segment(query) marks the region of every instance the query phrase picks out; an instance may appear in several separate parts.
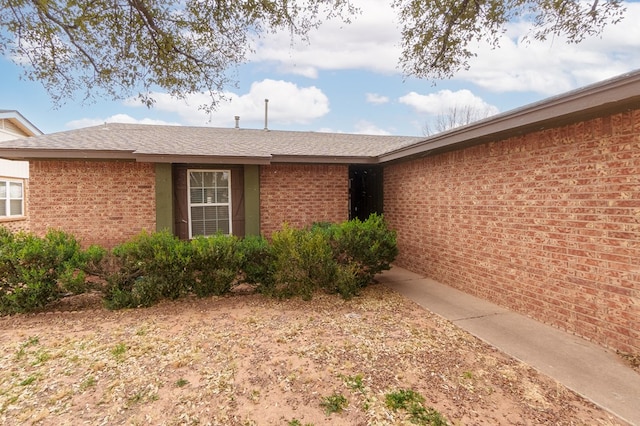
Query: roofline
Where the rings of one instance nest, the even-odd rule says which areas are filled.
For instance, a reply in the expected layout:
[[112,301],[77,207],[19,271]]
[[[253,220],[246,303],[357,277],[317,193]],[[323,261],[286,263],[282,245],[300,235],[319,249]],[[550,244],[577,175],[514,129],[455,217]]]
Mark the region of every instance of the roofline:
[[364,156],[323,156],[319,155],[315,156],[277,155],[273,155],[271,163],[285,163],[308,164],[378,164],[378,157]]
[[12,160],[50,159],[63,160],[67,159],[80,160],[84,159],[91,160],[130,160],[134,161],[136,159],[132,150],[103,150],[97,151],[79,150],[41,149],[35,150],[19,148],[2,148],[0,144],[0,157]]
[[362,156],[304,156],[286,155],[258,156],[254,157],[246,156],[171,155],[167,154],[138,154],[132,150],[102,150],[98,151],[78,150],[58,150],[54,149],[40,150],[34,150],[19,148],[3,148],[0,144],[0,157],[12,160],[53,159],[61,160],[68,159],[77,160],[81,159],[92,160],[127,160],[139,162],[160,163],[183,163],[268,165],[273,163],[324,164],[378,164],[378,157]]
[[20,128],[33,136],[43,135],[44,133],[40,130],[28,120],[19,112],[16,110],[0,110],[0,119],[13,119],[17,121]]
[[535,103],[500,114],[483,120],[429,137],[421,142],[386,153],[378,157],[379,162],[383,163],[421,157],[434,153],[475,145],[493,140],[501,139],[571,123],[600,115],[625,111],[640,105],[640,69],[632,72]]
[[266,165],[271,164],[271,156],[260,157],[238,156],[208,156],[204,155],[200,156],[196,155],[181,156],[175,155],[153,154],[134,154],[133,157],[138,162],[161,163],[187,163],[210,164],[226,164],[261,165]]

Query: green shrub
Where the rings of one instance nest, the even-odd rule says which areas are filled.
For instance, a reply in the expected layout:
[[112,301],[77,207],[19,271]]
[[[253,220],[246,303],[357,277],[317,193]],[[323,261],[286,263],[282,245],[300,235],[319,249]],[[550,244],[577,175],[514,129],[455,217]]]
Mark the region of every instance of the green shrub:
[[309,300],[315,291],[320,290],[339,294],[346,299],[356,296],[361,288],[371,283],[375,274],[390,268],[391,263],[398,254],[395,231],[389,230],[381,215],[373,214],[365,221],[354,219],[341,224],[317,223],[307,230],[297,230],[284,226],[282,230],[273,234],[270,253],[272,263],[271,280],[266,280],[266,285],[257,288],[261,292],[281,297],[289,297],[297,295]]
[[240,267],[242,275],[243,282],[257,286],[258,291],[262,292],[262,287],[271,288],[273,284],[274,268],[274,257],[271,246],[268,240],[261,236],[247,236],[240,241],[238,249],[240,253],[241,263]]
[[359,276],[359,266],[353,263],[348,263],[344,264],[336,264],[336,273],[334,281],[325,289],[331,293],[337,293],[344,299],[350,299],[359,294],[359,291],[362,287],[361,280]]
[[331,242],[336,260],[339,264],[354,264],[354,271],[359,285],[363,287],[371,283],[375,275],[390,268],[398,253],[396,237],[396,233],[388,228],[382,215],[372,214],[367,220],[362,221],[357,218],[343,223],[337,226],[327,228],[324,232],[330,236]]
[[315,291],[322,289],[328,289],[332,288],[337,266],[333,258],[332,250],[324,233],[311,230],[296,230],[285,225],[282,230],[276,232],[272,235],[271,248],[273,259],[273,281],[270,287],[262,287],[263,292],[279,297],[285,297],[300,296],[306,300],[310,299]]
[[235,236],[218,235],[207,237],[197,237],[191,241],[191,262],[189,267],[194,275],[193,292],[200,297],[212,295],[222,295],[231,291],[232,285],[239,275],[242,259],[239,249],[239,241]]
[[59,298],[66,293],[78,294],[86,291],[86,277],[84,271],[89,263],[98,261],[104,254],[104,250],[94,246],[84,252],[78,242],[72,235],[56,230],[51,230],[42,238],[23,232],[13,234],[3,228],[0,231],[0,313],[5,314],[30,311],[43,307],[48,303]]
[[108,276],[109,287],[105,296],[107,308],[113,309],[142,306],[150,306],[163,298],[176,299],[188,293],[191,289],[195,281],[191,267],[191,247],[189,243],[180,240],[168,232],[164,231],[150,234],[143,232],[127,242],[115,247],[112,251],[117,267],[117,271]]

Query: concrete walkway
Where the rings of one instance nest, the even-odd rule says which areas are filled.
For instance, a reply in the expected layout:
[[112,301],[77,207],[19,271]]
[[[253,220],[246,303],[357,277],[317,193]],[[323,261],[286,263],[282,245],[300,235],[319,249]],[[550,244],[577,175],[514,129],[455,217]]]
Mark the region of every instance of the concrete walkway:
[[554,379],[606,410],[632,425],[640,426],[640,375],[622,362],[616,354],[588,341],[526,317],[398,267],[379,275],[376,279],[427,309],[451,321],[458,326],[507,354],[531,366],[540,372]]

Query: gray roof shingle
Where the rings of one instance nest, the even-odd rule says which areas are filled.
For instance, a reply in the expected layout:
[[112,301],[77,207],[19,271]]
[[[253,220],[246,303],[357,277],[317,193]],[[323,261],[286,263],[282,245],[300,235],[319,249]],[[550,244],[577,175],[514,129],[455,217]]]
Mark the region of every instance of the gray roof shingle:
[[277,162],[279,157],[293,161],[321,157],[329,157],[338,162],[356,159],[366,160],[416,143],[424,139],[419,137],[386,136],[290,131],[255,130],[247,129],[107,123],[109,124],[0,143],[0,157],[19,156],[27,158],[41,157],[45,151],[50,158],[63,158],[67,156],[91,158],[110,158],[114,152],[138,160],[141,156],[150,161],[153,157],[187,158],[200,157],[260,159]]

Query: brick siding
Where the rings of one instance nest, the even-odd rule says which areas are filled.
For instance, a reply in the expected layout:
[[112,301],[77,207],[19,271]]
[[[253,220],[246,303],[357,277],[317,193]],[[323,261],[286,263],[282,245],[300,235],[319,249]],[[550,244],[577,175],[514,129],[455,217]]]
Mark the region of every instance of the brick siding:
[[612,348],[631,353],[640,353],[640,110],[610,116],[388,166],[384,170],[385,187],[384,210],[391,227],[397,230],[400,253],[397,264],[469,293],[489,300]]
[[156,215],[155,192],[155,170],[153,164],[145,163],[106,161],[55,161],[30,161],[30,174],[27,211],[30,231],[38,235],[44,235],[49,228],[61,229],[74,235],[82,241],[83,245],[98,244],[108,248],[122,242],[144,230],[155,232]]
[[282,228],[283,223],[287,223],[292,227],[301,228],[320,221],[331,222],[341,222],[348,219],[348,167],[344,165],[273,165],[260,167],[260,219],[261,233],[266,236],[270,236],[273,232]]

